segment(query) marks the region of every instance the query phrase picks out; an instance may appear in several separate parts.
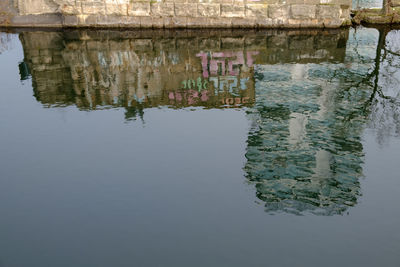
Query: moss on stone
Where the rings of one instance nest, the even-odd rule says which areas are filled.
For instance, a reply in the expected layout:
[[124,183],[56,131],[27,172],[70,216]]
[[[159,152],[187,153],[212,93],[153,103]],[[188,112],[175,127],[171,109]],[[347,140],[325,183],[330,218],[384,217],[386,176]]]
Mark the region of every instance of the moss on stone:
[[381,9],[375,8],[371,9],[365,9],[357,11],[354,12],[354,18],[353,16],[352,22],[355,24],[367,23],[368,24],[395,24],[400,23],[400,10],[399,8],[393,9],[392,13],[387,15],[383,14],[382,15]]

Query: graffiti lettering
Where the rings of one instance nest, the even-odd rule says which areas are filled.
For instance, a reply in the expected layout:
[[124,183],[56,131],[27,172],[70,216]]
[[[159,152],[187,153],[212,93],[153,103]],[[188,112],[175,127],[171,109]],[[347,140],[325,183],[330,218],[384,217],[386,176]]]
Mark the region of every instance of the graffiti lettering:
[[[225,75],[235,76],[239,74],[239,67],[242,66],[252,67],[254,65],[254,61],[253,56],[259,55],[259,51],[246,51],[246,62],[244,56],[244,52],[242,51],[234,52],[231,51],[227,52],[216,52],[208,53],[202,52],[195,55],[201,58],[202,71],[204,79],[210,76]],[[226,65],[229,67],[226,69]]]
[[234,98],[225,98],[221,99],[221,103],[224,105],[229,105],[227,106],[236,105],[245,104],[249,103],[250,99],[249,97],[245,97],[239,98],[241,97],[236,97]]
[[196,80],[192,79],[189,79],[182,81],[182,88],[185,89],[195,89],[197,85],[198,92],[199,91],[207,89],[208,85],[208,81],[206,80],[204,80],[200,77],[199,76]]

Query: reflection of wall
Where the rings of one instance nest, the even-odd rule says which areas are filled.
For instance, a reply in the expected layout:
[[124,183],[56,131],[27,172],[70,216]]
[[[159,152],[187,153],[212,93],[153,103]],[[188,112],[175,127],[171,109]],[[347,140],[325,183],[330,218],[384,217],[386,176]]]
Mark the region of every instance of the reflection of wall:
[[345,73],[341,68],[347,68],[340,64],[290,64],[292,65],[258,66],[256,70],[256,102],[254,107],[249,110],[248,115],[253,124],[249,135],[246,155],[247,161],[245,168],[247,178],[256,185],[257,197],[265,203],[265,207],[268,212],[287,212],[297,214],[307,212],[326,215],[341,214],[350,206],[355,205],[360,192],[358,179],[362,176],[362,162],[363,154],[360,139],[362,131],[363,119],[359,104],[368,99],[368,92],[351,93],[347,90],[346,77],[336,77],[334,72]]
[[75,32],[24,32],[20,36],[24,48],[25,60],[31,72],[36,98],[45,105],[76,105],[82,109],[96,109],[104,107],[121,106],[128,108],[141,108],[168,105],[173,107],[196,106],[212,107],[247,106],[254,104],[254,77],[253,70],[255,64],[275,64],[281,62],[304,62],[341,61],[344,57],[344,46],[347,35],[346,30],[324,32],[312,31],[302,31],[230,32],[222,31],[206,32],[198,31],[170,32],[166,31],[122,32],[85,31]]

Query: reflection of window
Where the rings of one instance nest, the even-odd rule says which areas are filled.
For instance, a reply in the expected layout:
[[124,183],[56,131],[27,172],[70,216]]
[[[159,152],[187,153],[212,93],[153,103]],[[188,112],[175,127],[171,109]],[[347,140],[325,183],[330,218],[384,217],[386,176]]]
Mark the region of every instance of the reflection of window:
[[30,71],[26,63],[25,62],[21,62],[19,65],[20,81],[29,79],[31,74],[30,75]]

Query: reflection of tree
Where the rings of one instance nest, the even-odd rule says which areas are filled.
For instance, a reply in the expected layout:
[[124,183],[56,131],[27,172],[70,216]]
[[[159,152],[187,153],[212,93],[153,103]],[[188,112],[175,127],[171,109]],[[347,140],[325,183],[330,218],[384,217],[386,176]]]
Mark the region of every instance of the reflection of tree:
[[366,104],[370,113],[368,126],[376,130],[378,141],[381,143],[391,135],[400,136],[400,103],[399,98],[400,94],[400,90],[399,86],[400,82],[400,47],[395,47],[400,45],[400,31],[390,31],[386,28],[381,28],[379,31],[379,35],[374,68],[370,75],[373,77],[373,90],[369,100]]
[[[357,57],[352,60],[370,66],[369,70],[365,72],[357,82],[350,83],[344,90],[351,88],[364,88],[370,92],[368,99],[364,103],[361,112],[367,117],[369,117],[368,126],[377,132],[378,142],[383,143],[389,136],[394,135],[398,136],[400,132],[400,120],[399,115],[400,107],[400,103],[398,98],[400,93],[399,86],[400,78],[400,32],[396,30],[391,30],[387,27],[377,28],[378,35],[375,52],[375,56],[372,60],[364,57],[356,50],[360,49],[357,45],[354,49]],[[355,36],[356,42],[358,42],[356,34]]]

